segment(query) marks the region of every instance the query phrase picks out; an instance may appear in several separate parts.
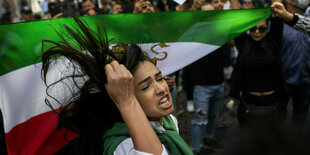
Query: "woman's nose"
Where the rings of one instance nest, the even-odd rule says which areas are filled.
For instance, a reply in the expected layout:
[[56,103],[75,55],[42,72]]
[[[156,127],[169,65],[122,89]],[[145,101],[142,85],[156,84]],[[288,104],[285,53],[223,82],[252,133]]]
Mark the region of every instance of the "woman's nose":
[[156,94],[160,95],[164,93],[165,91],[165,86],[163,86],[167,83],[164,81],[160,82],[156,82],[155,86],[155,90]]

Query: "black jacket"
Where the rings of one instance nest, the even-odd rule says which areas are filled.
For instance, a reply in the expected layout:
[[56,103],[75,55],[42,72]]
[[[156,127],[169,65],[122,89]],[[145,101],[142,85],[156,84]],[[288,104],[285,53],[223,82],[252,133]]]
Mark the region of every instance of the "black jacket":
[[254,41],[250,36],[245,33],[238,37],[234,40],[237,48],[239,52],[236,63],[233,70],[230,81],[231,83],[230,96],[235,98],[240,99],[240,93],[245,90],[243,90],[242,86],[243,76],[242,76],[244,72],[242,68],[244,61],[245,57],[251,52],[252,47],[254,43],[259,43],[259,45],[267,54],[268,55],[272,55],[275,59],[276,63],[275,61],[273,68],[276,78],[276,93],[278,94],[282,94],[283,92],[284,82],[284,78],[282,72],[282,62],[280,53],[282,45],[283,22],[279,19],[273,18],[272,17],[270,26],[270,30],[265,37],[261,41],[257,42]]

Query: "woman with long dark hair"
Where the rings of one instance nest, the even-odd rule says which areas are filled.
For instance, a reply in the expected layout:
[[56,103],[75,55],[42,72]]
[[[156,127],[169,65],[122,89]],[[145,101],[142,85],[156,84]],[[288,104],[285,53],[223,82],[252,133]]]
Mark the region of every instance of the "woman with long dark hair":
[[[75,132],[79,135],[65,147],[55,154],[149,154],[192,154],[188,146],[178,134],[178,129],[175,118],[171,114],[173,111],[173,105],[168,85],[163,78],[161,73],[151,60],[147,57],[137,45],[133,44],[128,45],[121,43],[110,48],[105,29],[101,26],[97,26],[97,32],[90,29],[79,19],[75,18],[75,22],[79,26],[74,30],[66,26],[65,27],[69,35],[65,37],[60,35],[62,41],[58,42],[43,40],[43,48],[50,47],[42,54],[42,75],[44,82],[48,85],[47,92],[51,92],[54,85],[61,84],[70,87],[71,93],[69,100],[59,100],[50,94],[62,107],[57,112],[59,118],[58,128],[66,128]],[[56,62],[60,62],[68,66],[62,72],[66,74],[56,81],[50,84],[48,83],[49,73]],[[47,100],[47,104],[53,107],[52,103]]]

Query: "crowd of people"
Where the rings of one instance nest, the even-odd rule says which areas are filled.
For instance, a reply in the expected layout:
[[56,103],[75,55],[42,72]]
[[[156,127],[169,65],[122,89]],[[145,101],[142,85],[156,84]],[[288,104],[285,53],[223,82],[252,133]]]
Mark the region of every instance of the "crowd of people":
[[[309,1],[281,0],[264,1],[260,0],[189,0],[181,4],[171,0],[138,0],[134,1],[114,0],[101,0],[97,1],[89,0],[77,1],[43,0],[39,1],[42,8],[42,12],[33,13],[26,1],[21,2],[20,16],[13,16],[10,1],[4,0],[2,6],[5,11],[1,18],[1,23],[19,22],[46,19],[76,16],[88,16],[102,14],[145,13],[175,11],[217,10],[232,9],[251,9],[263,7],[272,7],[272,16],[263,21],[213,52],[183,69],[181,74],[177,72],[165,77],[147,57],[141,53],[141,49],[136,45],[119,45],[123,54],[120,58],[111,54],[108,44],[98,44],[82,48],[95,53],[89,53],[95,57],[100,52],[109,55],[111,59],[96,60],[97,64],[87,64],[89,56],[81,54],[84,60],[77,60],[72,54],[72,59],[81,63],[75,64],[84,69],[82,74],[90,77],[80,91],[80,97],[74,96],[73,109],[64,108],[59,114],[62,120],[70,120],[71,122],[60,122],[65,127],[79,129],[79,137],[74,140],[71,145],[59,151],[58,154],[64,154],[81,152],[125,154],[129,153],[144,154],[150,153],[157,154],[201,154],[204,145],[216,150],[224,150],[223,146],[215,140],[217,117],[222,114],[218,112],[220,104],[223,104],[224,92],[224,85],[229,85],[229,97],[238,107],[238,120],[241,131],[259,135],[248,131],[266,131],[258,137],[252,136],[253,145],[257,145],[254,139],[268,136],[269,140],[279,142],[273,133],[275,130],[282,133],[279,129],[294,127],[294,131],[300,138],[294,138],[299,146],[299,151],[304,151],[301,145],[310,143],[310,124],[308,118],[308,112],[310,100],[310,36]],[[177,84],[176,80],[180,78],[189,104],[193,103],[193,108],[187,112],[193,112],[191,142],[186,142],[177,134],[179,130],[175,116],[187,107],[179,106],[175,99]],[[87,117],[93,117],[94,122],[84,122],[78,119],[87,114],[79,113],[79,109],[84,107],[89,100],[95,103],[93,105],[106,110]],[[49,72],[50,57],[56,54],[68,54],[64,47],[59,51],[47,50],[43,56],[43,72]],[[95,98],[103,98],[106,102],[114,102],[106,107],[96,102]],[[236,149],[232,152],[242,151],[255,154],[244,147],[233,145]],[[288,103],[292,103],[292,119],[288,119]],[[230,67],[234,69],[230,74],[224,76],[224,70]],[[274,149],[263,151],[280,151],[280,146],[273,145]],[[86,71],[90,67],[98,67],[97,72]],[[94,129],[82,128],[87,124],[93,125]],[[127,135],[120,140],[117,134],[123,134],[120,130]],[[94,138],[94,143],[88,143],[89,138]],[[78,42],[79,35],[72,34]],[[101,90],[94,94],[92,89]],[[98,122],[103,124],[98,129]],[[82,28],[85,33],[90,30]],[[79,51],[71,51],[74,53],[78,55]],[[285,139],[291,143],[293,139]],[[127,127],[123,131],[123,124]],[[172,141],[170,144],[164,141]],[[254,147],[252,151],[258,151]],[[99,49],[104,51],[88,49]],[[249,142],[247,147],[251,147]],[[76,22],[80,21],[76,18]],[[131,113],[134,109],[135,113]]]
[[82,16],[105,14],[135,13],[142,13],[160,11],[167,11],[174,10],[177,3],[171,0],[165,1],[133,1],[111,0],[113,1],[105,0],[97,0],[99,1],[91,0],[43,0],[39,1],[41,8],[39,12],[33,12],[30,5],[28,4],[26,0],[21,1],[19,5],[20,11],[17,15],[14,9],[16,6],[13,7],[14,4],[10,1],[4,0],[2,3],[2,8],[5,10],[1,17],[1,23],[5,23],[27,21],[45,19],[57,18],[61,17]]

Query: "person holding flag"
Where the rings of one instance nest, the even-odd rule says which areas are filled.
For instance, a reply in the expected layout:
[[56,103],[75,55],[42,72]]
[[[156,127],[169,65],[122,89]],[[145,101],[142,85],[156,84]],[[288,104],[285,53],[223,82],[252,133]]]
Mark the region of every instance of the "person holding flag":
[[303,16],[297,13],[294,14],[287,11],[282,3],[278,2],[274,2],[271,7],[274,7],[272,8],[273,12],[273,15],[281,18],[291,26],[297,30],[305,33],[308,35],[310,35],[310,18],[305,16]]
[[[58,113],[58,127],[62,127],[70,129],[78,134],[78,136],[66,147],[55,154],[103,154],[107,155],[116,154],[131,154],[144,155],[153,154],[157,155],[162,154],[192,154],[191,150],[183,139],[179,136],[178,132],[177,121],[171,114],[174,108],[168,85],[163,78],[162,74],[155,65],[142,51],[136,44],[117,44],[110,50],[104,29],[98,30],[104,34],[95,33],[76,17],[75,20],[79,28],[75,30],[67,27],[66,28],[70,36],[74,38],[74,46],[72,40],[68,41],[64,38],[61,42],[56,42],[48,40],[43,40],[43,45],[52,44],[42,55],[42,75],[44,82],[48,85],[47,92],[62,105]],[[75,90],[67,102],[58,100],[52,95],[53,89],[56,85],[66,81],[71,81],[68,86],[71,90]],[[63,62],[72,67],[66,67],[65,73],[70,73],[49,85],[49,74],[52,68],[56,65],[55,62]],[[52,107],[51,103],[48,99],[46,103]],[[61,57],[54,58],[59,55],[65,57],[65,60]],[[83,49],[86,52],[81,52],[77,49]],[[74,48],[76,44],[80,48]]]
[[278,18],[272,18],[269,20],[264,20],[249,30],[248,34],[245,33],[234,39],[237,48],[239,52],[231,77],[231,86],[230,95],[240,101],[238,112],[238,117],[239,125],[243,128],[252,128],[262,127],[264,128],[274,124],[276,119],[280,98],[284,91],[284,78],[282,72],[282,65],[280,53],[281,47],[281,42],[283,30],[283,22]]

